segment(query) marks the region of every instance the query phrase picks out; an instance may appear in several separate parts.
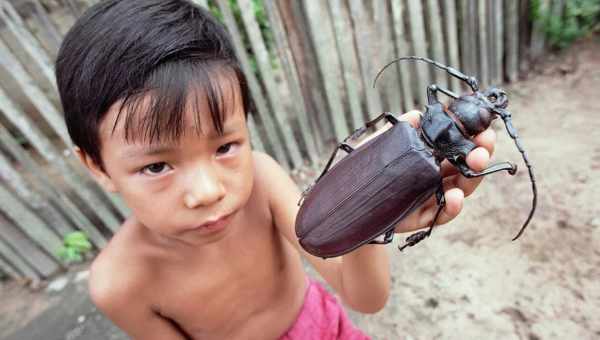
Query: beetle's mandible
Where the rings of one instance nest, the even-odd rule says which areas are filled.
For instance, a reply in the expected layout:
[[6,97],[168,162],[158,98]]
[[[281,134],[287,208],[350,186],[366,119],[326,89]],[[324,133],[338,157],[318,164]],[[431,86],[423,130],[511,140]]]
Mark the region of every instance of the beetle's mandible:
[[[473,92],[460,96],[436,85],[430,85],[427,89],[428,104],[421,118],[420,127],[416,129],[406,122],[399,121],[390,113],[384,113],[355,131],[336,147],[323,171],[312,186],[305,190],[299,203],[300,207],[296,220],[295,230],[300,243],[309,253],[323,258],[339,256],[351,251],[366,243],[388,243],[392,241],[395,226],[434,195],[437,200],[437,210],[434,218],[426,230],[419,231],[408,237],[400,250],[416,244],[430,235],[445,204],[440,169],[441,162],[446,159],[468,178],[478,177],[501,171],[514,175],[517,170],[517,166],[507,161],[494,164],[480,172],[475,172],[466,165],[466,155],[477,146],[470,139],[488,128],[493,120],[500,116],[508,133],[515,143],[528,169],[533,193],[532,207],[526,220],[513,240],[520,237],[534,215],[537,203],[537,187],[532,167],[512,123],[510,112],[506,110],[509,101],[506,92],[496,87],[480,90],[476,79],[457,70],[427,58],[411,56],[399,58],[385,65],[377,75],[375,81],[388,66],[400,61],[418,61],[434,65],[466,83]],[[356,140],[383,119],[393,124],[392,128],[355,149],[348,143]],[[437,97],[438,91],[454,99],[447,105],[442,104]],[[340,149],[349,154],[332,166],[333,160]],[[383,235],[383,240],[376,239]]]

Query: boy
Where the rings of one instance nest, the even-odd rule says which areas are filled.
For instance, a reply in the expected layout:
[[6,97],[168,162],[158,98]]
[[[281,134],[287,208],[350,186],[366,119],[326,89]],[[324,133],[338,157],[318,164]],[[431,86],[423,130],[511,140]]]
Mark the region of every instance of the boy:
[[[93,302],[114,322],[135,339],[362,339],[367,337],[351,325],[338,302],[316,283],[306,278],[300,258],[304,256],[336,291],[345,304],[360,312],[375,313],[384,306],[389,293],[389,272],[386,251],[382,246],[366,245],[342,257],[325,261],[308,255],[299,246],[293,229],[300,192],[281,167],[267,155],[251,151],[245,117],[252,109],[248,88],[225,29],[205,11],[183,0],[107,0],[93,7],[80,18],[64,40],[57,61],[57,78],[66,121],[80,159],[104,189],[121,194],[133,212],[92,265],[89,286]],[[459,176],[450,168],[445,168],[447,205],[439,222],[445,223],[457,215],[462,206],[463,192],[468,195],[479,183]],[[489,131],[477,137],[480,147],[469,154],[469,165],[476,169],[484,169],[494,143],[493,133]],[[426,226],[435,211],[434,200],[402,222],[396,231],[403,232]],[[402,116],[416,123],[418,114]]]

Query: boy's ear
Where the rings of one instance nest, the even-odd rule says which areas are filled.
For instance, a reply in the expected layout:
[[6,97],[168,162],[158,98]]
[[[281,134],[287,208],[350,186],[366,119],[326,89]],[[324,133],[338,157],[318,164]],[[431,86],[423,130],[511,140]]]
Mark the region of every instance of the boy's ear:
[[90,172],[94,178],[101,186],[105,190],[109,192],[118,192],[112,180],[108,175],[89,155],[84,152],[78,147],[74,147],[74,151],[77,155],[81,161]]

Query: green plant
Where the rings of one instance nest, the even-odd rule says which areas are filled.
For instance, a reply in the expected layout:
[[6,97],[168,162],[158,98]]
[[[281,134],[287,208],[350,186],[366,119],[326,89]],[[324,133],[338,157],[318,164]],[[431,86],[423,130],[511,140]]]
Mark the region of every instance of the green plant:
[[83,232],[77,231],[68,234],[64,236],[63,241],[63,246],[58,250],[57,254],[60,259],[67,263],[79,262],[83,261],[84,255],[92,250],[92,245],[89,241],[87,237]]
[[550,46],[555,48],[562,49],[568,46],[577,39],[587,35],[591,32],[599,28],[600,18],[600,0],[567,0],[562,15],[558,15],[554,14],[552,8],[544,8],[541,4],[541,0],[533,0],[531,3],[531,10],[532,20],[541,27]]

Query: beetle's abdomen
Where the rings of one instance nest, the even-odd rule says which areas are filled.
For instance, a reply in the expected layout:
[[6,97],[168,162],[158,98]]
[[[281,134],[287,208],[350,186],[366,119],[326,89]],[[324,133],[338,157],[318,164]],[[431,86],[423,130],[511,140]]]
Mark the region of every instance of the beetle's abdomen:
[[302,246],[311,254],[322,257],[332,257],[342,255],[370,241],[394,227],[398,221],[412,212],[434,193],[441,183],[439,167],[431,153],[417,135],[416,131],[408,123],[399,122],[392,128],[373,140],[357,149],[339,162],[326,173],[312,189],[305,199],[296,219],[296,232]]

